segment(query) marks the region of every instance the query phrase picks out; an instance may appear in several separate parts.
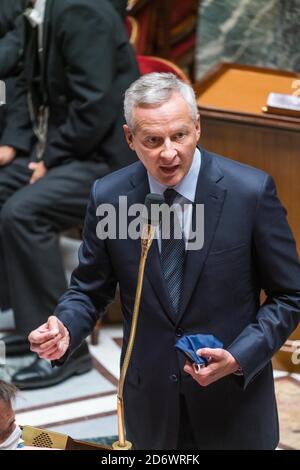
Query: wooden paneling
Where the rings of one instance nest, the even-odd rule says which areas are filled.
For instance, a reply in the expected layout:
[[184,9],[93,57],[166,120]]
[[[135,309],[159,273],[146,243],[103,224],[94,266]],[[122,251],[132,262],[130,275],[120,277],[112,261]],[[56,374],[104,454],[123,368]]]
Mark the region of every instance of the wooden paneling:
[[279,197],[288,211],[288,219],[297,242],[298,252],[300,252],[300,132],[276,129],[267,127],[235,123],[224,120],[218,120],[202,115],[201,120],[202,132],[200,142],[203,147],[207,149],[236,160],[261,169],[273,176],[277,186]]

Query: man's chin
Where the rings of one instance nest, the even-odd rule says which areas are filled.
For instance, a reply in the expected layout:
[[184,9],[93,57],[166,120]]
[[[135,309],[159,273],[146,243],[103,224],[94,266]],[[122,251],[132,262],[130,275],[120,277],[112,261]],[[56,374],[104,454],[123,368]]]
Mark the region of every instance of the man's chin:
[[159,181],[163,184],[169,186],[174,186],[178,184],[184,176],[180,168],[177,167],[172,170],[161,169],[159,175]]

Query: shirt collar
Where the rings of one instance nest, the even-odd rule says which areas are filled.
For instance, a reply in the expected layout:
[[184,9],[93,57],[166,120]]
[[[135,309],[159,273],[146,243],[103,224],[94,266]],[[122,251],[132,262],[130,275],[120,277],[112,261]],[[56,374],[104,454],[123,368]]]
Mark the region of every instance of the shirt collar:
[[[181,195],[186,199],[191,202],[195,202],[195,197],[198,178],[201,165],[201,154],[200,150],[196,147],[193,159],[192,164],[189,171],[179,183],[173,188]],[[149,185],[151,193],[163,194],[167,187],[158,182],[154,177],[147,172],[148,175]]]
[[35,3],[33,8],[28,8],[25,12],[25,16],[26,16],[33,27],[43,24],[44,20],[46,5],[47,0],[37,0]]

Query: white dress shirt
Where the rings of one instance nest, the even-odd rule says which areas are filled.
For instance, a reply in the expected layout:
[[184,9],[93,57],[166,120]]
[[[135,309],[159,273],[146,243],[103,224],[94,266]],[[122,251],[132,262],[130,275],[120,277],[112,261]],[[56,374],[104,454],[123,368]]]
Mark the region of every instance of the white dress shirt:
[[[192,220],[193,204],[195,199],[197,184],[199,174],[201,165],[201,154],[200,149],[196,148],[190,170],[176,186],[172,187],[178,194],[174,200],[174,204],[180,204],[183,217],[178,217],[186,244],[187,245],[189,238]],[[160,183],[148,172],[148,176],[150,191],[151,193],[162,194],[168,187]],[[155,237],[158,243],[159,251],[161,250],[161,246],[160,227],[157,227]]]

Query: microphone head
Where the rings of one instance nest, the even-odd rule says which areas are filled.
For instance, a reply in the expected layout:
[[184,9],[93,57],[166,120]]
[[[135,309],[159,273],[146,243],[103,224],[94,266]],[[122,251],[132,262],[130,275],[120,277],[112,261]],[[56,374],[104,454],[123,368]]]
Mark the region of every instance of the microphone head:
[[145,197],[144,210],[142,216],[144,222],[150,225],[156,226],[159,225],[160,221],[160,206],[165,203],[164,195],[160,194],[150,193]]

